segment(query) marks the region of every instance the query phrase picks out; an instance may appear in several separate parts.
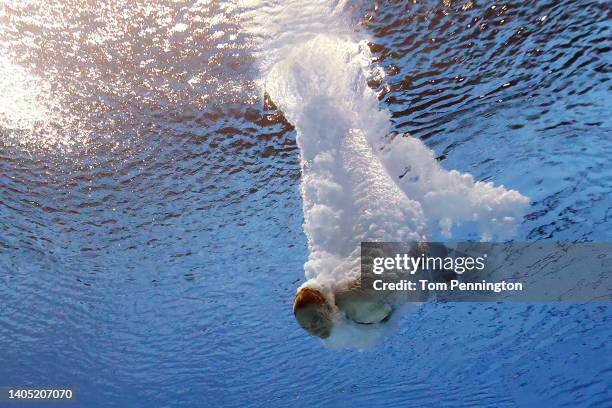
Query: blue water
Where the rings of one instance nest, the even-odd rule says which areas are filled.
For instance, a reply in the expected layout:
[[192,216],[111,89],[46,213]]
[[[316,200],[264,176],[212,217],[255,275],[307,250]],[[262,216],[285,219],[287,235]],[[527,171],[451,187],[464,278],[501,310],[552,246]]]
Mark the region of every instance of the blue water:
[[[299,157],[294,130],[270,100],[264,101],[253,82],[257,77],[251,42],[240,24],[240,10],[215,2],[178,1],[149,5],[144,1],[85,3],[74,2],[0,2],[0,69],[5,81],[0,81],[0,362],[0,387],[70,387],[82,407],[305,406],[612,406],[611,313],[608,304],[428,304],[414,314],[395,316],[391,332],[369,352],[329,350],[297,325],[290,310],[295,290],[304,281],[303,264],[309,254],[303,230]],[[463,3],[426,1],[413,4],[370,2],[354,8],[356,27],[369,35],[374,60],[387,74],[384,80],[369,83],[393,118],[393,129],[423,139],[447,169],[457,169],[520,191],[532,201],[515,241],[559,240],[607,242],[611,240],[612,197],[610,91],[610,12],[606,2]]]

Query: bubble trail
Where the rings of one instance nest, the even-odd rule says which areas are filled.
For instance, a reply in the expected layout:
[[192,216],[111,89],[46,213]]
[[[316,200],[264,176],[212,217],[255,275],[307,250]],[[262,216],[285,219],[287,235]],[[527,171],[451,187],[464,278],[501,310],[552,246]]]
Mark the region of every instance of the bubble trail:
[[366,37],[352,24],[350,8],[354,3],[322,1],[284,2],[243,2],[246,26],[257,42],[260,74],[259,84],[296,128],[301,157],[304,230],[308,239],[310,254],[305,266],[306,286],[315,287],[331,299],[334,292],[356,278],[359,273],[359,244],[363,241],[405,241],[426,240],[436,233],[450,239],[455,226],[471,225],[483,240],[503,240],[512,236],[528,205],[528,198],[515,191],[487,182],[474,181],[472,175],[443,169],[435,159],[433,151],[415,138],[389,135],[390,118],[387,112],[380,109],[376,95],[366,84],[375,70],[370,61]]

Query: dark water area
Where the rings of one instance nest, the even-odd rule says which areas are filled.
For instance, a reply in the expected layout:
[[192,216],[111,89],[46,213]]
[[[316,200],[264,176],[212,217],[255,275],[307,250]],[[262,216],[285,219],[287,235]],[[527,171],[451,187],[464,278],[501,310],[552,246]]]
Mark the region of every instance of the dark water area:
[[[308,249],[302,226],[299,153],[293,128],[271,101],[264,101],[255,84],[254,46],[242,25],[240,8],[231,3],[195,1],[135,1],[34,1],[0,2],[0,350],[0,387],[73,387],[80,406],[278,406],[295,405],[518,406],[609,406],[612,377],[608,304],[430,304],[411,315],[397,316],[394,331],[372,352],[331,351],[299,329],[290,310],[294,292],[301,282]],[[355,9],[356,27],[370,38],[373,61],[386,74],[372,78],[370,85],[378,93],[381,107],[390,111],[394,130],[419,138],[434,150],[443,167],[472,173],[477,180],[491,180],[529,196],[532,203],[515,241],[557,240],[607,242],[612,238],[611,105],[610,8],[608,2],[366,2]]]

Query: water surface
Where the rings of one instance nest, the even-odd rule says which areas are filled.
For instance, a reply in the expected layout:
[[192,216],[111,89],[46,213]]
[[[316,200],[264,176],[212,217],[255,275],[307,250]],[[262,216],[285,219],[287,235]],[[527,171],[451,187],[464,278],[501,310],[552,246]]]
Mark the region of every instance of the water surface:
[[[605,406],[610,399],[610,312],[607,304],[431,304],[412,315],[398,316],[395,330],[371,352],[329,350],[298,328],[290,311],[294,290],[304,279],[303,264],[309,254],[303,230],[299,156],[294,130],[271,100],[264,100],[254,83],[258,76],[252,41],[242,26],[240,9],[231,4],[199,1],[130,2],[25,1],[0,3],[0,348],[4,351],[0,368],[0,386],[72,386],[83,406],[277,406],[296,405],[519,406]],[[606,2],[446,2],[370,2],[354,6],[355,29],[366,32],[375,64],[386,73],[370,80],[383,108],[391,112],[393,130],[424,140],[447,169],[457,169],[520,191],[533,201],[515,241],[562,240],[609,242],[612,198],[610,92],[610,11]]]

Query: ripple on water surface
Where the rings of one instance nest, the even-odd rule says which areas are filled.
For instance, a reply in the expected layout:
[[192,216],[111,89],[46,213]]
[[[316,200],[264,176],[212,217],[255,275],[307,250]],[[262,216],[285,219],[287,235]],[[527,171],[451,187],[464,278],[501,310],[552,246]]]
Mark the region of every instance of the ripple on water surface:
[[[192,406],[203,401],[221,403],[283,406],[289,400],[304,404],[373,403],[383,398],[390,403],[419,406],[460,405],[529,405],[536,401],[558,405],[605,405],[611,380],[609,334],[610,314],[607,305],[429,305],[415,315],[399,317],[396,331],[372,353],[337,353],[306,337],[292,319],[290,301],[303,276],[303,263],[307,255],[299,190],[299,156],[292,127],[274,105],[258,96],[252,46],[240,23],[239,9],[229,3],[196,1],[152,2],[140,1],[0,1],[0,345],[4,353],[0,370],[0,386],[75,386],[79,400],[90,405],[127,406]],[[370,39],[373,58],[380,71],[370,82],[384,108],[391,112],[394,132],[408,132],[433,148],[445,168],[461,170],[520,191],[534,200],[517,240],[610,240],[611,186],[609,10],[607,2],[424,2],[366,2],[355,9],[357,22]]]

